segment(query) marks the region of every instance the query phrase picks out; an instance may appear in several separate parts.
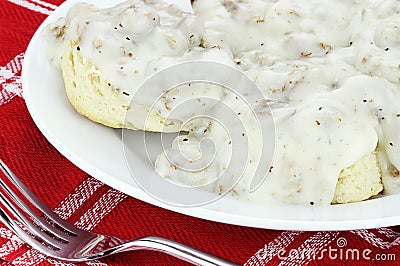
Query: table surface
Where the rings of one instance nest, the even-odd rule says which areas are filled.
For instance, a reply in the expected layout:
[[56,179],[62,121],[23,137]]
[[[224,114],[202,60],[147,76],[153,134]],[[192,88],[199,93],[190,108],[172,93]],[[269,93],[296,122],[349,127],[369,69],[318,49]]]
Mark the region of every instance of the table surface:
[[[130,197],[102,183],[79,169],[66,159],[45,139],[32,120],[25,105],[20,77],[24,53],[30,39],[43,20],[63,1],[59,0],[0,0],[0,140],[1,146],[0,157],[40,199],[66,220],[85,230],[126,238],[140,237],[153,235],[173,239],[242,264],[253,265],[317,265],[325,264],[335,265],[368,265],[379,261],[380,265],[400,265],[400,227],[382,228],[366,230],[321,232],[279,231],[244,227],[213,222],[187,216],[159,208]],[[4,225],[0,224],[0,259],[3,265],[64,265],[32,250],[8,230]],[[149,251],[136,251],[113,256],[85,264],[94,265],[185,265],[187,264],[167,255]]]

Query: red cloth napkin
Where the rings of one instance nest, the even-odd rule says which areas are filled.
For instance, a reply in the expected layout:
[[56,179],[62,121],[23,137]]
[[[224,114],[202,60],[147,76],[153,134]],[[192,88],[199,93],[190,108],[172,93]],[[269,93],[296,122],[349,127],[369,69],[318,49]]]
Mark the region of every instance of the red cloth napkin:
[[[310,232],[280,231],[249,228],[212,222],[179,214],[153,206],[126,195],[104,184],[80,170],[67,160],[50,145],[34,124],[27,110],[24,100],[20,77],[24,52],[31,37],[40,24],[62,1],[58,0],[0,0],[0,158],[21,178],[23,182],[60,216],[83,229],[124,238],[129,238],[153,235],[170,238],[242,264],[253,265],[366,265],[374,264],[385,265],[400,265],[400,227],[338,232]],[[4,226],[0,223],[0,260],[3,265],[64,265],[36,252],[23,243]],[[85,264],[94,265],[186,265],[186,263],[163,254],[147,251],[137,251],[121,254]]]

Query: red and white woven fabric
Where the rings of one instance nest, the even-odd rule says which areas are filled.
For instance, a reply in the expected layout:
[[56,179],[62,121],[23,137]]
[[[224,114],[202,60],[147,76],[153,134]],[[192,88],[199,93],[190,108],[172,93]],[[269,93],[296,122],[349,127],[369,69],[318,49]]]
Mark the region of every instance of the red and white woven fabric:
[[[0,158],[49,206],[63,218],[83,229],[126,238],[153,235],[170,238],[243,264],[252,265],[365,265],[375,264],[384,265],[400,265],[400,227],[340,232],[307,232],[279,231],[250,228],[211,222],[179,214],[153,206],[130,197],[103,184],[77,168],[56,151],[47,141],[34,124],[27,110],[24,100],[20,77],[24,52],[31,37],[42,21],[63,1],[60,0],[0,0]],[[32,250],[0,223],[0,260],[2,265],[71,265],[50,259]],[[85,264],[92,265],[187,265],[182,262],[169,256],[149,251],[138,251],[126,253]]]

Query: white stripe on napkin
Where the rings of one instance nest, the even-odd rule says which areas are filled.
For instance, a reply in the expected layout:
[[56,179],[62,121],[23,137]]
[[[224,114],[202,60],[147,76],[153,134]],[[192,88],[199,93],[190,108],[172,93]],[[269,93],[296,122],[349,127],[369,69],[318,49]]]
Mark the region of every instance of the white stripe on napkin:
[[386,241],[376,236],[372,231],[366,230],[354,230],[350,232],[357,235],[365,240],[371,244],[377,247],[382,249],[386,249],[390,248],[394,246],[400,245],[400,236],[396,236],[398,237],[392,241]]
[[377,231],[382,234],[389,238],[398,238],[400,235],[400,233],[396,232],[393,230],[389,228],[378,228]]
[[4,66],[0,66],[0,106],[8,102],[16,96],[22,97],[22,85],[20,80],[20,76],[15,75],[21,70],[24,54],[25,53],[21,53]]
[[46,1],[36,0],[31,0],[29,1],[43,6],[48,8],[52,10],[54,10],[58,7],[57,6],[50,3],[44,2]]
[[75,193],[69,194],[59,205],[61,206],[54,209],[54,212],[58,215],[63,219],[67,219],[88,199],[92,196],[97,189],[104,185],[103,183],[92,177],[89,177],[80,184],[74,192]]
[[265,265],[274,257],[279,253],[277,252],[284,249],[288,246],[294,241],[294,239],[302,233],[301,231],[283,231],[279,236],[269,243],[264,246],[264,248],[260,249],[257,253],[248,260],[245,265],[247,266],[254,265]]
[[7,0],[10,2],[33,11],[48,15],[52,13],[53,10],[30,2],[26,0]]
[[106,192],[105,192],[99,200],[83,215],[82,215],[80,219],[75,225],[81,229],[90,231],[109,213],[124,199],[128,196],[121,192],[111,188]]
[[22,68],[23,59],[24,57],[24,53],[22,53],[18,55],[8,63],[6,64],[5,68],[11,71],[14,75],[18,73]]

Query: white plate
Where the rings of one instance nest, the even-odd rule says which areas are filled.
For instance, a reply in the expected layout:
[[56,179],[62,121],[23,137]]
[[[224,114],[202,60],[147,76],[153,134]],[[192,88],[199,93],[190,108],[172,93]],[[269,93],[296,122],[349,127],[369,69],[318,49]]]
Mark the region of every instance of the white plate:
[[[92,122],[76,113],[69,103],[64,92],[64,87],[60,71],[54,68],[47,59],[46,52],[46,42],[40,33],[44,26],[65,15],[70,6],[78,1],[73,0],[64,3],[46,19],[33,37],[26,52],[22,74],[22,80],[25,99],[30,113],[39,128],[45,136],[63,155],[89,174],[110,186],[136,198],[164,208],[200,218],[239,225],[282,230],[340,230],[388,226],[400,224],[400,209],[397,205],[400,201],[400,195],[386,196],[380,198],[359,203],[321,207],[317,206],[295,206],[291,205],[279,206],[259,205],[236,201],[224,198],[206,206],[185,208],[171,206],[158,201],[148,195],[139,188],[131,177],[124,158],[121,139],[121,130],[110,129]],[[84,0],[102,7],[107,7],[121,1],[95,0]],[[182,1],[174,0],[181,5]]]

